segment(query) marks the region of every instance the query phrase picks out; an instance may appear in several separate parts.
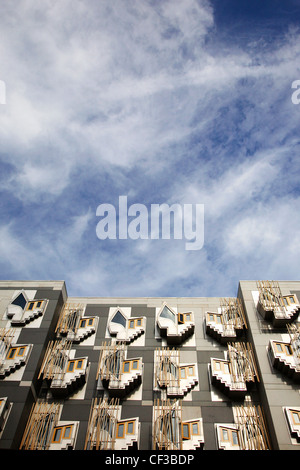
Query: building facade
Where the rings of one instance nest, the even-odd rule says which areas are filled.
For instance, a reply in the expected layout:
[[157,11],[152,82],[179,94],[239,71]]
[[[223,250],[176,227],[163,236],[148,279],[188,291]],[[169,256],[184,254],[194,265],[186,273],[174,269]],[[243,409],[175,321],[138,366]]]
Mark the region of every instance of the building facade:
[[68,297],[65,283],[61,281],[1,281],[0,290],[0,449],[29,450],[124,450],[171,451],[230,450],[300,450],[300,324],[298,318],[300,307],[300,281],[240,281],[236,298],[75,298]]

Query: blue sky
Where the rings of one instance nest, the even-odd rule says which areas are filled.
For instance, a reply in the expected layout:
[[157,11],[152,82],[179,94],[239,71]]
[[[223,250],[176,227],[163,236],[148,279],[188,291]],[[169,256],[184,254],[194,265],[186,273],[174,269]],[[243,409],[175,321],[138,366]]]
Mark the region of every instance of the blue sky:
[[[300,5],[298,0],[127,0],[45,1],[22,0],[0,3],[0,79],[6,84],[6,104],[0,104],[0,279],[64,279],[69,295],[108,296],[236,296],[239,279],[299,279],[300,214],[299,161],[300,106],[292,103],[292,82],[300,79]],[[129,204],[205,204],[205,243],[200,251],[186,251],[182,240],[99,240],[96,235],[98,205],[104,203],[117,204],[120,195],[127,195]]]

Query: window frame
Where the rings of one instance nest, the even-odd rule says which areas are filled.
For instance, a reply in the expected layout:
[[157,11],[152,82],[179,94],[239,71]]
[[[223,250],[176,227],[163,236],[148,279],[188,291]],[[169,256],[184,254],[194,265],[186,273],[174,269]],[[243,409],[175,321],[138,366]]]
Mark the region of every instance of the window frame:
[[[133,435],[135,432],[135,420],[130,419],[130,420],[118,422],[117,424],[116,433],[116,438],[119,439],[125,439],[123,438],[127,435]],[[132,432],[130,432],[129,433],[128,428],[131,423],[132,425]],[[122,425],[123,429],[122,435],[119,434],[119,430]]]
[[[90,317],[83,317],[85,318],[81,318],[79,324],[79,328],[85,328],[89,326],[93,326],[94,322],[94,318]],[[81,324],[85,323],[84,324],[84,325]]]
[[[82,370],[84,366],[84,359],[79,358],[77,359],[72,359],[68,360],[67,368],[66,372],[69,373],[71,373],[75,371],[76,370]],[[70,369],[70,365],[73,364],[74,364],[74,366],[71,371]],[[80,363],[82,363],[80,367],[78,367],[78,363],[82,362]]]
[[[240,446],[240,442],[238,430],[237,429],[233,429],[229,427],[224,426],[220,426],[219,431],[220,429],[220,443],[230,443],[231,446]],[[237,443],[235,443],[233,438],[233,434],[236,435],[237,441]],[[226,432],[228,437],[229,438],[224,438],[224,432]]]
[[[295,294],[291,294],[283,296],[282,295],[283,305],[285,307],[295,305],[297,304],[297,299]],[[293,301],[290,300],[293,299]]]
[[[141,327],[142,325],[142,318],[140,317],[138,318],[129,318],[128,321],[128,329],[134,329],[138,327]],[[133,326],[130,325],[133,323]],[[139,323],[140,321],[140,325]]]
[[32,311],[36,309],[38,309],[42,307],[44,301],[42,300],[33,300],[28,302],[26,307],[26,311]]
[[[210,313],[207,313],[208,318],[208,322],[213,322],[217,324],[222,324],[222,314],[214,313],[208,312]],[[213,319],[209,318],[212,317],[213,317]]]
[[[67,439],[71,439],[72,437],[72,432],[73,424],[68,424],[66,425],[59,425],[54,427],[51,440],[51,443],[55,444],[59,444],[62,440]],[[59,438],[58,440],[55,440],[55,435],[57,431],[60,431]],[[69,429],[70,431],[68,436],[66,436],[66,430]]]
[[[180,379],[186,379],[195,375],[195,365],[187,365],[183,366],[179,366]],[[184,376],[182,376],[182,372],[184,369]],[[191,372],[190,373],[190,368],[193,371]]]
[[[300,426],[300,410],[290,409],[289,411],[291,416],[292,422],[294,426]],[[298,415],[297,416],[298,421],[295,420],[294,415]]]
[[[283,354],[287,356],[291,356],[293,355],[293,351],[291,346],[290,344],[278,341],[274,341],[274,345],[276,353],[281,354]],[[280,345],[281,350],[280,352],[279,347]]]
[[[181,436],[183,440],[187,440],[191,439],[191,436],[199,436],[200,434],[200,432],[199,421],[197,420],[193,421],[183,421],[181,424]],[[184,428],[187,427],[188,431],[188,437],[184,435]],[[197,432],[194,432],[193,427],[195,425],[197,425]]]
[[[139,369],[139,359],[127,359],[123,361],[122,370],[123,373],[129,373],[133,370],[135,371]],[[129,364],[129,369],[127,370],[125,370],[125,364]],[[133,367],[134,362],[135,363],[138,365],[135,367]]]
[[[7,353],[6,359],[9,360],[15,359],[15,357],[24,357],[27,348],[28,347],[23,345],[21,346],[16,346],[10,347]],[[23,353],[22,354],[18,353],[23,349],[24,349]],[[12,353],[13,351],[13,355]]]
[[178,324],[184,324],[189,321],[193,321],[191,320],[191,316],[192,312],[186,312],[184,313],[178,313]]
[[[227,375],[230,375],[231,373],[230,363],[231,362],[220,359],[215,359],[214,357],[213,361],[213,365],[218,364],[220,365],[220,368],[215,368],[214,366],[214,371],[219,371]],[[224,369],[226,368],[224,367],[228,368],[228,371]]]

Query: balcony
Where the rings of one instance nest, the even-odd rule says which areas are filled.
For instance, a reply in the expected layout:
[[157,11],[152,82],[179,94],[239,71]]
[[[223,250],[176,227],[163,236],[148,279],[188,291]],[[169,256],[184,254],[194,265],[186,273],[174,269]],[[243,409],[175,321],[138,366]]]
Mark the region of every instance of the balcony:
[[64,398],[69,396],[81,389],[86,382],[88,363],[88,357],[72,357],[71,352],[71,342],[64,340],[60,340],[55,342],[50,342],[46,351],[44,359],[39,376],[40,377],[47,381],[50,391],[54,397]]
[[99,358],[97,377],[97,388],[101,389],[102,387],[108,391],[110,396],[113,397],[123,398],[139,387],[142,381],[143,367],[143,363],[141,357],[127,359],[127,349],[125,343],[108,343],[104,342],[102,346]]
[[233,399],[243,399],[252,385],[259,381],[258,374],[251,345],[247,343],[242,343],[236,342],[232,344],[228,343],[228,350],[227,350],[225,359],[211,358],[210,368],[212,384],[223,393]]
[[300,407],[284,407],[284,410],[287,421],[292,439],[295,439],[295,441],[298,445],[300,442]]
[[295,382],[298,383],[300,382],[300,327],[295,325],[287,325],[289,333],[290,339],[289,341],[270,340],[269,345],[269,356],[273,367],[284,375],[288,377]]
[[239,299],[228,299],[222,299],[220,308],[218,312],[206,312],[206,333],[220,343],[225,344],[229,341],[234,341],[241,338],[240,337],[246,332],[247,326],[241,302]]
[[25,366],[32,348],[32,344],[18,344],[14,342],[15,330],[10,328],[10,329],[1,328],[0,331],[0,379],[4,379],[16,371]]
[[43,316],[48,304],[48,300],[43,299],[39,300],[29,300],[27,296],[25,291],[22,291],[16,295],[12,301],[8,306],[6,310],[6,318],[9,319],[12,327],[22,327],[26,325]]
[[180,345],[186,340],[193,335],[195,326],[193,312],[178,313],[173,309],[165,303],[164,303],[157,313],[157,318],[156,322],[158,330],[163,339],[164,337],[169,345]]
[[139,446],[140,428],[139,418],[135,417],[127,419],[121,419],[121,408],[119,400],[120,399],[114,398],[109,401],[106,399],[94,399],[92,404],[85,444],[85,450],[138,450]]
[[156,400],[154,404],[153,415],[152,448],[154,450],[164,451],[193,450],[201,450],[204,445],[204,439],[202,419],[197,417],[187,420],[183,418],[184,411],[181,405],[181,401],[166,399],[168,400]]
[[79,425],[79,421],[60,421],[60,417],[62,410],[62,405],[56,402],[48,403],[42,400],[38,400],[33,406],[24,432],[20,446],[20,450],[71,450],[75,448],[76,441]]
[[248,450],[252,451],[257,450],[270,450],[270,440],[262,410],[260,406],[254,406],[251,401],[245,400],[244,405],[235,406],[233,407],[234,423],[216,423],[215,427],[218,445],[219,450]]
[[177,349],[162,348],[155,350],[154,367],[154,390],[165,390],[167,397],[182,398],[188,394],[198,383],[198,376],[197,365],[194,363],[180,363],[180,353]]
[[279,283],[275,281],[258,281],[257,285],[259,296],[258,298],[257,309],[262,318],[271,323],[276,328],[284,327],[288,324],[290,324],[296,320],[300,311],[300,305],[296,295],[295,294],[283,295],[279,286]]
[[121,341],[127,344],[129,344],[133,342],[145,333],[145,328],[146,318],[142,316],[138,317],[128,317],[120,307],[117,307],[111,316],[108,321],[108,329],[110,336],[114,338],[118,341]]
[[67,303],[64,308],[61,314],[56,328],[56,332],[59,338],[63,338],[75,344],[79,344],[96,333],[97,328],[98,324],[98,317],[94,316],[83,316],[84,306],[81,304],[73,304]]

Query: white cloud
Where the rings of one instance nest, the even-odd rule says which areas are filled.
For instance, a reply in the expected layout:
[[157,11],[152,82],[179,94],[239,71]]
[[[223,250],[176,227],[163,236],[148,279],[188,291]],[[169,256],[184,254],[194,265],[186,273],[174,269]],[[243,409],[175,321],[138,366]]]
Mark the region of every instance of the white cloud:
[[[280,274],[280,266],[295,275],[298,261],[295,255],[299,229],[297,214],[290,229],[290,217],[297,212],[298,199],[288,195],[296,187],[298,179],[298,109],[290,103],[291,83],[298,78],[300,49],[299,31],[293,30],[270,49],[264,47],[260,52],[255,41],[245,50],[205,42],[215,27],[211,2],[191,0],[183,1],[145,2],[116,0],[112,2],[56,2],[45,0],[41,6],[31,0],[23,0],[17,8],[10,2],[3,3],[0,20],[2,39],[0,46],[3,67],[0,78],[6,82],[7,103],[0,111],[1,156],[15,169],[1,183],[7,201],[17,199],[26,209],[34,202],[43,201],[38,210],[46,222],[28,236],[28,229],[15,231],[17,217],[12,210],[10,225],[1,227],[1,244],[2,262],[20,276],[37,274],[70,279],[72,289],[94,289],[101,285],[104,295],[135,295],[168,291],[200,295],[218,285],[221,290],[230,286],[231,279],[246,272],[257,274],[266,266]],[[96,194],[88,191],[74,202],[71,189],[79,182],[105,172],[109,177],[104,196],[113,198],[124,193],[124,187],[140,203],[144,197],[154,203],[170,202],[205,203],[206,236],[204,249],[190,256],[178,242],[135,242],[116,247],[96,241],[93,208],[103,201],[103,188],[100,184],[96,202],[90,198]],[[64,204],[59,223],[47,215],[55,213],[57,200],[63,195]],[[291,168],[288,182],[282,178],[289,160]]]

